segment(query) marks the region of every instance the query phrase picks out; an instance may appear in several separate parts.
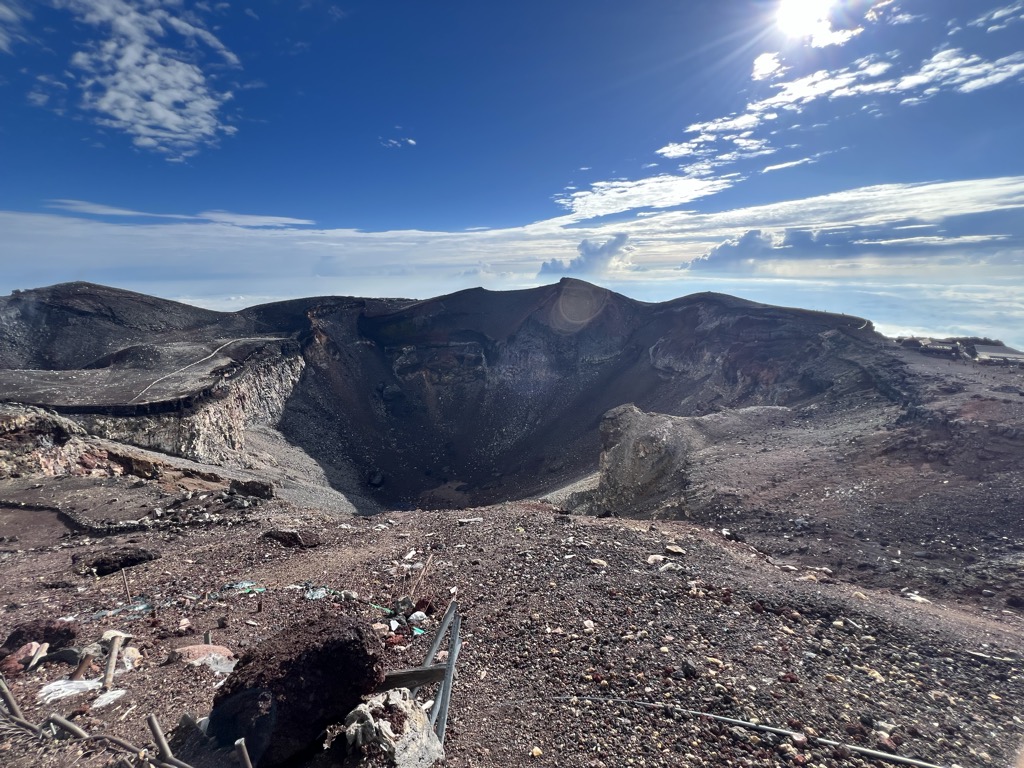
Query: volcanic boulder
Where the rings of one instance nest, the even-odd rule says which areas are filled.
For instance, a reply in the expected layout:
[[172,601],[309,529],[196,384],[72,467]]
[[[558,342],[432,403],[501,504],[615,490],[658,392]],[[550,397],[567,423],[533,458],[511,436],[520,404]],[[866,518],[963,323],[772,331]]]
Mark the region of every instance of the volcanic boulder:
[[262,768],[281,766],[297,756],[317,748],[316,738],[330,725],[343,722],[348,713],[383,681],[380,640],[368,623],[349,617],[324,613],[319,617],[292,625],[252,649],[244,655],[215,698],[207,732],[223,747],[229,747],[239,738],[245,738],[251,757]]
[[119,548],[111,549],[90,555],[72,554],[72,562],[74,571],[82,576],[94,571],[97,576],[104,576],[157,559],[159,554],[141,547],[133,546],[125,546]]
[[76,640],[79,629],[78,621],[66,621],[58,619],[38,619],[17,625],[10,633],[0,649],[0,660],[6,657],[17,649],[30,642],[47,643],[52,651],[68,647]]

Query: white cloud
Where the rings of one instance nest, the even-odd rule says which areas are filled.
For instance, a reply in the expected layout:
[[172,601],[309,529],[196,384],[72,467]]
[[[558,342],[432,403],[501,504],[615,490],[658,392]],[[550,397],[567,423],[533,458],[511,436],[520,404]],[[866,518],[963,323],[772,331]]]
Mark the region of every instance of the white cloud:
[[872,22],[877,22],[883,19],[889,13],[893,11],[895,0],[881,0],[872,5],[865,14],[865,19]]
[[582,240],[577,247],[578,256],[570,260],[552,259],[542,264],[538,276],[553,275],[600,276],[605,274],[612,263],[630,251],[627,245],[630,236],[623,233],[617,233],[601,244],[589,239]]
[[806,157],[801,159],[767,166],[761,170],[762,173],[766,173],[812,163],[816,160],[810,157]]
[[995,9],[980,16],[969,22],[969,26],[985,28],[990,33],[1002,30],[1014,23],[1024,21],[1024,0],[1017,0],[1011,4]]
[[754,61],[752,74],[751,76],[753,80],[763,80],[778,76],[784,73],[788,69],[783,66],[778,53],[765,53],[758,56]]
[[[742,112],[691,124],[685,130],[694,136],[685,141],[670,143],[655,152],[668,159],[685,159],[689,163],[681,168],[687,176],[709,178],[722,167],[776,151],[768,141],[754,135],[768,120],[777,121],[781,115],[801,113],[810,105],[823,99],[839,99],[861,97],[901,96],[900,105],[914,104],[947,91],[968,93],[1024,76],[1024,52],[1018,52],[992,61],[954,48],[937,51],[914,71],[897,76],[890,76],[900,55],[896,52],[890,53],[891,61],[875,55],[858,59],[848,66],[832,70],[819,70],[787,81],[771,83],[774,94],[748,103]],[[793,166],[786,163],[766,167],[767,171]]]
[[970,93],[1024,75],[1024,52],[1018,52],[993,61],[986,60],[977,55],[964,53],[961,49],[952,48],[936,52],[916,73],[901,78],[895,86],[900,91],[916,90],[922,92],[918,98],[933,96],[944,88],[952,88],[961,93]]
[[13,43],[23,35],[23,22],[31,17],[30,13],[20,0],[0,0],[0,50],[8,54],[12,53]]
[[927,16],[921,14],[897,13],[887,19],[887,23],[891,25],[900,25],[913,23],[927,20]]
[[747,113],[719,118],[705,122],[692,124],[686,128],[686,132],[690,133],[711,134],[734,131],[743,131],[757,127],[760,123],[760,118],[756,115]]
[[574,219],[582,220],[614,214],[642,208],[664,208],[673,207],[712,195],[733,185],[734,180],[725,178],[707,179],[684,176],[661,175],[632,181],[603,181],[595,183],[587,190],[574,192],[570,195],[555,199],[558,203],[569,210]]
[[379,137],[380,144],[387,148],[400,148],[410,146],[416,146],[417,142],[413,138],[386,139]]
[[[97,115],[97,124],[128,134],[136,147],[157,151],[176,161],[194,155],[201,147],[215,144],[221,136],[234,134],[235,128],[225,123],[220,110],[233,94],[216,88],[198,62],[199,43],[217,53],[225,66],[238,67],[239,59],[195,17],[182,9],[178,0],[57,0],[58,4],[72,11],[79,20],[105,36],[72,55],[71,63],[74,75],[83,93],[82,106]],[[176,48],[170,45],[170,33],[175,33],[185,44]]]
[[862,27],[851,29],[833,29],[830,24],[822,24],[811,36],[811,47],[822,48],[834,45],[840,46],[845,44],[864,31]]

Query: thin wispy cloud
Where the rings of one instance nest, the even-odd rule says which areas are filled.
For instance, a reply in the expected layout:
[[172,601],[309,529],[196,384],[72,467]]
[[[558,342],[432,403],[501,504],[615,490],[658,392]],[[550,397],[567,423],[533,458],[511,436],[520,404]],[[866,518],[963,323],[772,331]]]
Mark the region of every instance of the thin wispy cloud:
[[396,149],[416,146],[417,144],[416,140],[409,138],[392,138],[386,139],[382,137],[379,137],[379,141],[381,145],[387,148]]
[[123,218],[168,219],[188,221],[210,222],[241,227],[264,228],[275,228],[314,225],[316,221],[289,217],[265,215],[241,214],[225,211],[207,211],[196,214],[177,214],[153,213],[70,199],[54,199],[47,202],[47,207],[75,214],[104,217]]
[[137,148],[163,153],[170,160],[180,161],[197,153],[202,147],[216,144],[222,136],[234,134],[237,129],[225,121],[222,108],[232,97],[231,91],[219,89],[203,67],[205,48],[216,54],[220,67],[239,67],[239,59],[195,16],[173,0],[57,0],[58,6],[69,10],[84,24],[100,36],[71,56],[71,75],[83,93],[81,105],[102,126],[127,134]]
[[[756,170],[742,164],[779,151],[778,138],[806,110],[825,101],[855,103],[860,102],[874,114],[904,108],[946,92],[965,94],[1024,78],[1024,50],[993,59],[968,52],[958,46],[937,50],[916,65],[899,49],[860,57],[845,65],[807,72],[785,79],[792,69],[781,52],[767,52],[754,57],[751,81],[763,95],[748,102],[743,110],[689,124],[684,130],[687,138],[664,145],[654,153],[665,159],[682,161],[675,176],[660,175],[646,179],[602,181],[558,199],[576,217],[599,216],[649,207],[668,208],[712,195],[739,184]],[[798,0],[790,0],[794,22],[805,26],[793,31],[811,46],[843,45],[866,30],[862,25],[837,30],[823,10],[819,18],[807,17]],[[895,2],[884,0],[867,9],[864,24],[910,25],[926,17],[906,13]],[[1009,23],[1024,15],[1024,0],[1019,0],[972,21],[976,26]],[[814,162],[810,157],[768,165],[759,171],[767,173]],[[780,23],[785,21],[786,5],[779,7]]]
[[767,166],[761,170],[761,173],[766,173],[800,166],[816,162],[816,159],[811,157],[806,157],[796,160]]
[[238,214],[225,211],[208,211],[196,215],[196,219],[242,227],[270,228],[315,225],[316,222],[312,220],[287,217],[243,214]]
[[982,28],[991,33],[1005,29],[1012,24],[1024,21],[1024,0],[1017,1],[988,12],[976,18],[968,23],[969,26]]
[[582,220],[606,216],[642,208],[664,208],[673,207],[709,196],[732,186],[734,180],[725,178],[709,179],[687,176],[662,175],[634,181],[604,181],[595,183],[587,190],[576,191],[555,200],[570,212],[573,218]]
[[52,199],[47,202],[47,207],[74,213],[99,216],[189,219],[194,217],[185,215],[173,214],[155,214],[78,200],[68,199]]
[[23,25],[31,16],[26,6],[18,0],[0,0],[0,51],[8,54],[12,53],[15,41],[21,38],[24,30]]

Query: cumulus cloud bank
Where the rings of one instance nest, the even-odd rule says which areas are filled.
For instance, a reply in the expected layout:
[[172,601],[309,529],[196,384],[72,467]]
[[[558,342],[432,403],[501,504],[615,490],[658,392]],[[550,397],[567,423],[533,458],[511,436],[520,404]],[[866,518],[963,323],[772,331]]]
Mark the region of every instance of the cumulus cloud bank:
[[557,276],[564,275],[597,276],[605,274],[612,261],[629,250],[627,246],[629,235],[622,233],[617,233],[605,242],[598,243],[586,238],[577,246],[578,256],[568,261],[553,259],[543,263],[538,276]]

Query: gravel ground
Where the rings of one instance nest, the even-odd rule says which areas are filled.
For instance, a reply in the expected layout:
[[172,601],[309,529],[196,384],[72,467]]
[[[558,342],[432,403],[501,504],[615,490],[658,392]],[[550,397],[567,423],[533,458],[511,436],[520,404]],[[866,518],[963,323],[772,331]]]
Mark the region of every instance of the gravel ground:
[[[544,502],[519,502],[472,510],[406,512],[371,518],[314,512],[273,500],[227,524],[94,539],[73,536],[25,551],[4,551],[0,635],[31,619],[75,616],[83,644],[114,628],[130,633],[143,658],[139,668],[116,678],[124,697],[100,708],[93,692],[46,704],[37,698],[42,687],[69,674],[69,667],[50,663],[8,680],[28,719],[37,723],[51,711],[70,716],[87,731],[107,730],[142,745],[150,741],[144,718],[154,713],[168,730],[184,714],[206,715],[220,679],[210,669],[166,662],[173,648],[198,642],[209,629],[215,642],[240,652],[297,620],[329,610],[380,622],[386,607],[403,594],[430,599],[439,611],[455,598],[465,619],[446,748],[449,766],[548,765],[569,766],[874,765],[847,751],[744,729],[691,714],[701,712],[770,725],[945,765],[1008,765],[1024,734],[1018,706],[1024,695],[1022,621],[1014,612],[988,617],[939,600],[922,603],[834,580],[825,572],[774,566],[758,550],[691,523],[602,520],[565,515]],[[157,609],[131,610],[120,575],[84,578],[71,573],[69,555],[131,543],[159,552],[160,558],[125,571],[131,594]],[[419,637],[382,637],[389,669],[420,664],[432,633]],[[68,764],[68,748],[37,755],[21,740],[0,735],[8,766]],[[319,533],[325,543],[313,549],[289,549],[261,536],[266,530],[292,526]],[[361,600],[307,600],[297,585],[356,591]],[[122,503],[153,488],[128,481],[95,480],[99,494],[117,486]],[[107,753],[82,755],[77,766],[113,765]]]

